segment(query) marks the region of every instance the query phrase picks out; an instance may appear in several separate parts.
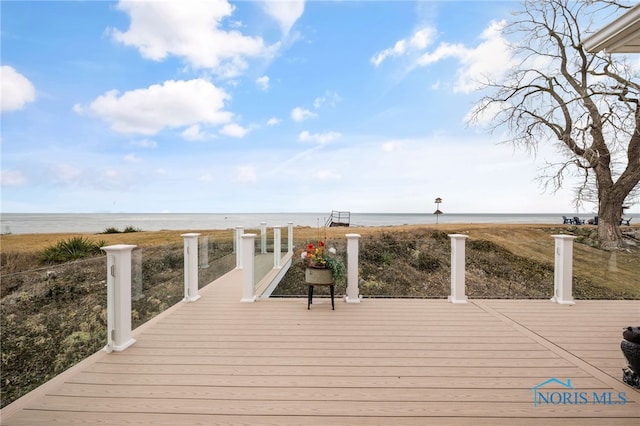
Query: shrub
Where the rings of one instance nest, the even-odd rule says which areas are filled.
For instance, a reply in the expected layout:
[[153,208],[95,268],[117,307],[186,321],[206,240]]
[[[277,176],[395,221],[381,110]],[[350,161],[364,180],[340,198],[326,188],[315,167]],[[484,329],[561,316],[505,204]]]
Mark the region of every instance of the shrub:
[[126,233],[141,232],[141,229],[133,226],[126,226],[123,231],[121,231],[117,228],[113,227],[109,227],[105,229],[102,233],[103,234],[107,234]]
[[61,263],[79,259],[99,254],[101,252],[100,247],[105,244],[104,241],[97,243],[91,241],[83,237],[74,237],[67,240],[59,241],[56,245],[51,245],[43,250],[40,254],[40,261],[43,263]]
[[439,259],[427,253],[421,252],[417,257],[413,263],[417,270],[425,272],[432,272],[436,271],[441,268],[441,264]]
[[108,227],[101,233],[104,234],[113,234],[120,233],[120,232],[117,228],[113,227]]
[[161,262],[164,267],[170,269],[179,269],[184,267],[184,258],[182,252],[166,252],[163,257]]

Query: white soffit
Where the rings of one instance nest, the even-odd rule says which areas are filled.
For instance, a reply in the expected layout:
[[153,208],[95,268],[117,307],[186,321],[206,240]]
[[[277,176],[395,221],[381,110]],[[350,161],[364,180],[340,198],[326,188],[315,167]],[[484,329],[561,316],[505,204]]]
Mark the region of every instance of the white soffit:
[[640,53],[640,3],[600,30],[583,40],[583,45],[588,52],[597,52],[603,50],[609,53]]

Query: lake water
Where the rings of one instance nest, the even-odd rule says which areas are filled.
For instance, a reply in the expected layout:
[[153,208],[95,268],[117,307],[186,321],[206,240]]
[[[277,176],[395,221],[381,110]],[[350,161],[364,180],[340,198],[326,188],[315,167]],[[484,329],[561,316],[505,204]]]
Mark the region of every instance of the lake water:
[[[328,212],[316,213],[203,213],[134,214],[118,213],[92,214],[31,214],[7,213],[0,215],[1,230],[3,234],[47,233],[98,233],[112,227],[122,230],[129,226],[145,231],[170,230],[188,230],[229,229],[242,226],[248,229],[259,228],[261,222],[266,222],[269,227],[276,225],[287,226],[288,222],[293,222],[294,226],[305,226],[316,227],[323,226],[330,216]],[[562,215],[570,217],[576,216],[589,220],[594,214],[554,214],[444,214],[437,216],[438,223],[490,223],[513,224],[562,224]],[[351,226],[394,226],[408,224],[436,224],[436,216],[432,214],[408,213],[351,213],[350,222]],[[640,222],[640,214],[627,214],[625,218],[632,217],[632,223]]]

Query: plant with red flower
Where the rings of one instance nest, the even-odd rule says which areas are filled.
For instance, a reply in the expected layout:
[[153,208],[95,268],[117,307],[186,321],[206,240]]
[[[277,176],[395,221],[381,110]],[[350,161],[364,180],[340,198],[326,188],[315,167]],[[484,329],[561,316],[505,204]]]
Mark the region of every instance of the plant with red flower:
[[325,245],[324,241],[319,240],[316,247],[313,243],[309,243],[304,257],[306,261],[308,267],[326,267]]
[[302,255],[305,267],[316,268],[323,268],[330,269],[333,277],[336,282],[343,281],[346,276],[346,268],[342,260],[334,255],[338,252],[333,247],[326,249],[325,241],[319,240],[316,245],[312,243],[309,243]]

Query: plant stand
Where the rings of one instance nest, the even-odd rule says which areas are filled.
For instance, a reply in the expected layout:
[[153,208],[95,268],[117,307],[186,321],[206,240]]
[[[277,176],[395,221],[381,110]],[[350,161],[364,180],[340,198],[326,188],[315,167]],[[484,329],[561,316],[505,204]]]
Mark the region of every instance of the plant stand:
[[305,273],[305,281],[308,286],[308,311],[312,303],[314,288],[316,285],[329,286],[331,299],[332,310],[335,310],[334,300],[335,284],[332,277],[330,269],[314,268],[306,268]]

